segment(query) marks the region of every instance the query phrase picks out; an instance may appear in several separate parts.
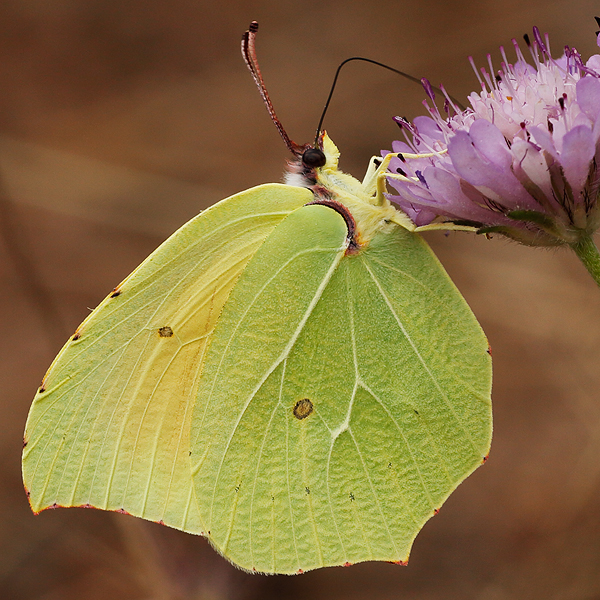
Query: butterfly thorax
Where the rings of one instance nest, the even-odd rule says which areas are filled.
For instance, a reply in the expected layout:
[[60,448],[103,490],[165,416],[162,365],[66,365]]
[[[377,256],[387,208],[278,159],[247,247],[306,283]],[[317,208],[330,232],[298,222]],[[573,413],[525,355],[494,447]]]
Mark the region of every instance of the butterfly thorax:
[[285,180],[288,185],[307,188],[312,191],[317,201],[334,201],[344,206],[350,213],[356,225],[355,235],[360,247],[366,247],[376,233],[389,231],[394,227],[393,222],[398,212],[384,195],[377,194],[376,177],[368,177],[362,182],[338,169],[339,150],[325,132],[320,140],[321,148],[325,155],[326,161],[322,167],[307,167],[300,158],[289,162]]

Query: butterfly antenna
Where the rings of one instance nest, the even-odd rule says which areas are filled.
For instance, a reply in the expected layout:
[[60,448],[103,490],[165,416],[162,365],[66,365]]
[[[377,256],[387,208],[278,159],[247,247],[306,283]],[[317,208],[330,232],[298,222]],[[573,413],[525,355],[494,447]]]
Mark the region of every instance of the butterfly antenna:
[[276,114],[272,103],[266,88],[257,60],[255,44],[256,35],[259,26],[257,21],[252,21],[248,30],[243,34],[241,46],[242,54],[248,68],[252,75],[273,123],[274,123],[288,149],[295,155],[300,155],[302,152],[302,148],[290,139],[288,135]]
[[[333,95],[341,69],[348,63],[354,61],[361,61],[376,65],[395,73],[411,81],[420,85],[423,85],[423,81],[402,71],[398,70],[378,61],[362,57],[352,57],[343,61],[337,68],[329,94],[324,107],[316,132],[315,141],[318,141],[320,134],[321,134],[323,122]],[[465,111],[465,107],[456,99],[449,95],[448,97],[455,103],[458,108]],[[443,90],[434,86],[429,87],[443,95],[445,95]]]

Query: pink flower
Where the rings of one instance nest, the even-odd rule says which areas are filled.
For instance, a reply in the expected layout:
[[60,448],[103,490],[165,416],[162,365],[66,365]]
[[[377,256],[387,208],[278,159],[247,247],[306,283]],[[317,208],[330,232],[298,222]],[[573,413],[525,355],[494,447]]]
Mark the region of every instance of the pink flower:
[[[561,59],[552,59],[547,36],[544,41],[535,27],[533,44],[525,37],[534,63],[528,65],[515,39],[516,62],[510,65],[503,48],[501,68],[496,75],[488,55],[489,72],[481,68],[481,92],[469,95],[471,107],[461,111],[447,95],[445,106],[448,117],[442,116],[434,103],[424,102],[431,117],[418,117],[411,123],[396,117],[407,141],[392,143],[393,151],[401,156],[391,158],[389,182],[399,194],[389,196],[419,227],[443,223],[472,226],[480,232],[498,232],[529,245],[575,244],[591,235],[600,225],[598,198],[600,183],[600,55],[594,55],[585,64],[576,49],[567,47]],[[432,101],[435,95],[425,79],[424,86]],[[426,157],[414,157],[415,154],[430,154]]]

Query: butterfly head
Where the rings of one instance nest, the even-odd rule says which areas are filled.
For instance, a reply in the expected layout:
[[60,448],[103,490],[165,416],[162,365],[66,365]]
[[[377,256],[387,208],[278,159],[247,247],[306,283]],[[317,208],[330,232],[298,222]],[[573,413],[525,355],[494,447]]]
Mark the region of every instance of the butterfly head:
[[285,177],[285,182],[290,185],[309,188],[317,195],[322,196],[324,191],[319,189],[319,181],[326,170],[337,169],[339,154],[338,149],[324,131],[314,145],[306,144],[302,146],[294,144],[295,148],[292,150],[293,158],[288,161],[288,168]]
[[375,204],[374,190],[366,189],[362,183],[350,175],[339,170],[338,165],[340,153],[337,147],[324,130],[313,145],[297,146],[292,152],[293,158],[288,161],[288,167],[285,177],[285,182],[289,185],[309,188],[317,199],[335,199],[344,198],[350,195],[360,202],[368,204]]

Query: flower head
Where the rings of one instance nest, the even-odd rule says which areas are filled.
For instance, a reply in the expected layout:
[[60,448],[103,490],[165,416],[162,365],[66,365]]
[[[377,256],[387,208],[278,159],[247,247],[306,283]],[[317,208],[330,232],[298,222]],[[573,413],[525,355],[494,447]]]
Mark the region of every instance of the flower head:
[[[600,181],[600,55],[593,55],[585,64],[576,49],[567,47],[561,59],[552,59],[547,36],[544,40],[535,27],[533,43],[526,37],[533,64],[528,64],[515,40],[516,61],[511,65],[501,47],[502,63],[496,75],[489,55],[489,72],[484,68],[478,75],[482,92],[469,95],[471,107],[463,111],[446,95],[445,107],[448,117],[442,116],[434,103],[424,102],[431,117],[417,117],[412,123],[396,117],[405,134],[406,142],[393,142],[393,151],[401,155],[391,159],[389,182],[399,194],[389,196],[419,227],[443,222],[470,225],[482,232],[496,231],[529,245],[574,244],[600,227],[600,208],[598,200]],[[425,89],[432,102],[435,94],[425,79]],[[409,159],[409,155],[430,154]]]

